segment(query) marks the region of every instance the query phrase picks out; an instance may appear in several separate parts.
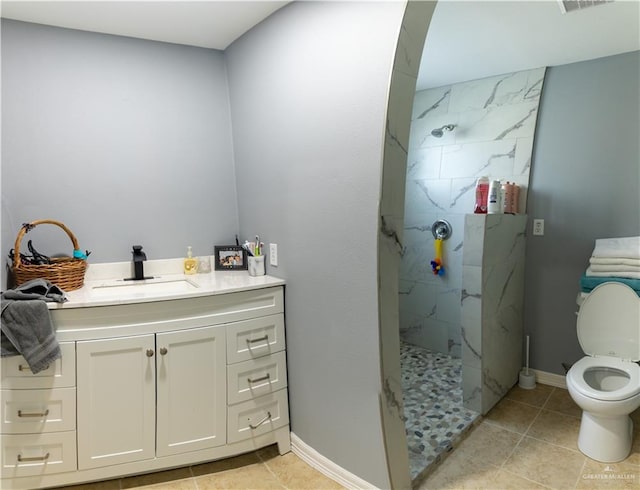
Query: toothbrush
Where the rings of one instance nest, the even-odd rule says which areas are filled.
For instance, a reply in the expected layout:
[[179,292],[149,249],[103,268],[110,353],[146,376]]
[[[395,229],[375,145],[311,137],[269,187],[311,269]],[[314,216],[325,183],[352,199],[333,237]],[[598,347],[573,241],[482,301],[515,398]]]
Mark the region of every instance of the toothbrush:
[[253,256],[254,256],[254,250],[252,246],[248,240],[246,240],[242,247],[243,248],[247,251],[248,255]]

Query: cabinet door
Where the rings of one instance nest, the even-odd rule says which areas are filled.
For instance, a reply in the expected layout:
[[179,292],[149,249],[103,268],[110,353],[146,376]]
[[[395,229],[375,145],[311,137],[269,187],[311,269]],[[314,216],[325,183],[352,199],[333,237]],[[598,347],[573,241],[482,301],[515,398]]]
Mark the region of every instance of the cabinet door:
[[154,334],[140,336],[77,342],[77,408],[78,464],[80,470],[153,458],[155,446],[155,357]]
[[225,328],[219,326],[192,329],[158,334],[156,339],[158,351],[157,364],[157,453],[159,457],[223,445],[226,441],[226,359]]

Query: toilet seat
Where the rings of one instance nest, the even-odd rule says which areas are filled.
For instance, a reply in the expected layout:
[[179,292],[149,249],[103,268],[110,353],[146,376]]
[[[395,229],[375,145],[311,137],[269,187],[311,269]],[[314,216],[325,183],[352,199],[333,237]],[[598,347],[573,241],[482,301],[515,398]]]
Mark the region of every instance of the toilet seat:
[[615,282],[607,282],[598,286],[586,297],[579,310],[577,322],[577,334],[580,345],[584,353],[590,356],[613,358],[618,358],[630,361],[640,361],[640,297],[632,288],[624,284]]
[[[569,382],[580,392],[585,396],[598,400],[607,401],[621,401],[632,397],[640,393],[640,366],[634,362],[624,360],[612,357],[584,357],[573,365],[567,374],[567,382]],[[590,386],[584,378],[585,372],[590,369],[599,369],[605,369],[607,368],[622,371],[629,376],[628,382],[622,387],[618,389],[610,391],[604,391],[596,389]]]

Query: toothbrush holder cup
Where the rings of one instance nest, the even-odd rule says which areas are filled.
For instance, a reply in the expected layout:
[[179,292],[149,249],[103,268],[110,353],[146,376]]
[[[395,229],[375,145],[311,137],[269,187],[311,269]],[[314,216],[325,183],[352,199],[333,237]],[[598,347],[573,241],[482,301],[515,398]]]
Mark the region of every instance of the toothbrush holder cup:
[[261,276],[265,275],[265,255],[260,255],[258,256],[248,256],[248,271],[250,276]]

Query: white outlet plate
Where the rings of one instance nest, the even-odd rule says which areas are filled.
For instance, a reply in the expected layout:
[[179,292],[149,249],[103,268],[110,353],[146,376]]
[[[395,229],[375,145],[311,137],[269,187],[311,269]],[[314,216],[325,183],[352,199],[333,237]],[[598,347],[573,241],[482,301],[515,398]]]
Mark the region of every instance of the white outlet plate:
[[544,219],[534,219],[533,222],[533,235],[536,236],[543,236],[544,234]]
[[270,243],[269,246],[269,264],[272,266],[276,266],[278,265],[278,261],[277,244],[275,243]]

